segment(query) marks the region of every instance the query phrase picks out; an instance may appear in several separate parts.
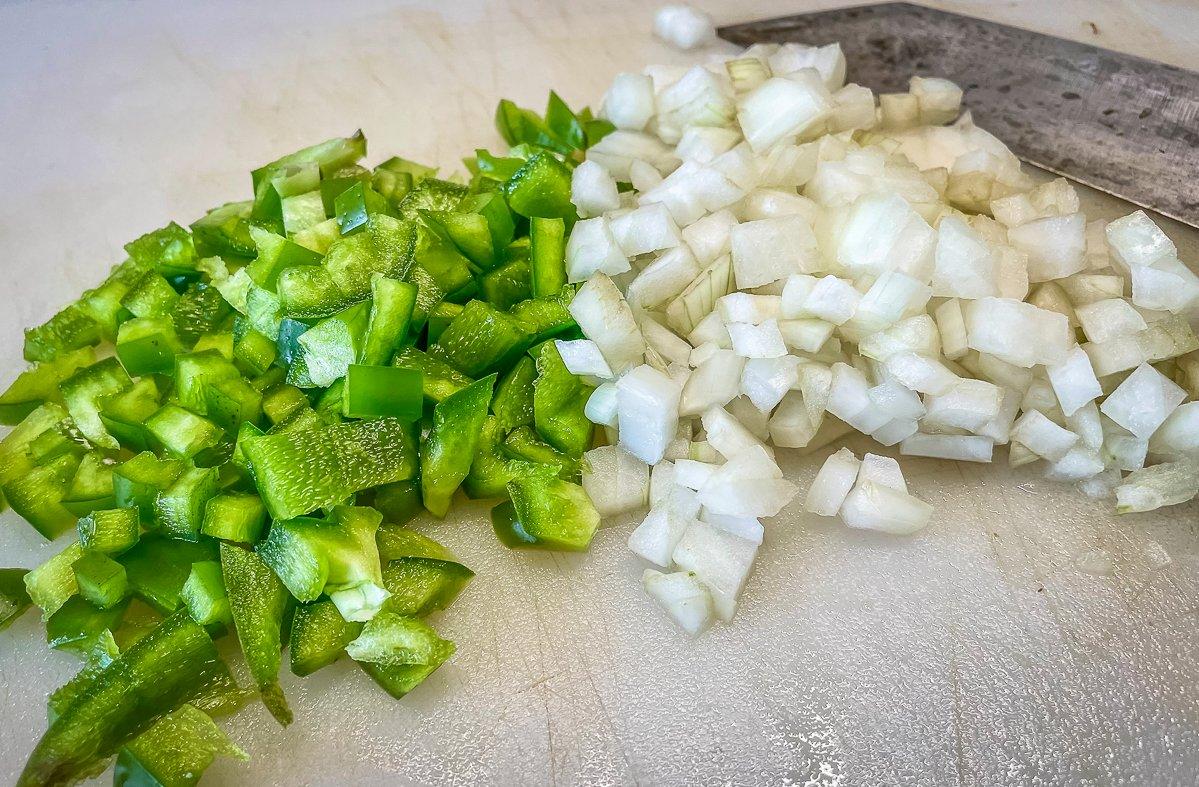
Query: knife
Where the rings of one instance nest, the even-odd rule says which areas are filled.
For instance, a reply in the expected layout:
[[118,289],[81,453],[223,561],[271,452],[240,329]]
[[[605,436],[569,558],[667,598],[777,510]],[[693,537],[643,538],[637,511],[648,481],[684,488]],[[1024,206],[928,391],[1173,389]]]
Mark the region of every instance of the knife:
[[722,38],[743,46],[759,42],[841,43],[848,65],[848,80],[881,92],[904,92],[910,75],[946,77],[964,88],[964,103],[978,124],[1004,141],[1023,160],[1199,228],[1199,73],[1116,52],[983,20],[906,3],[888,3],[782,17],[724,27],[717,31]]

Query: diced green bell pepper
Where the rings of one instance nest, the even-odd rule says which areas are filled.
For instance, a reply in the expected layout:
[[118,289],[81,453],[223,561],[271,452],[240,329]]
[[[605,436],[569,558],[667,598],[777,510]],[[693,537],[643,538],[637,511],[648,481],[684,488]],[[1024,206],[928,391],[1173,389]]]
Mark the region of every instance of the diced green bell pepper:
[[141,376],[156,373],[166,373],[173,369],[175,356],[184,350],[176,333],[173,321],[167,316],[135,318],[125,322],[119,328],[116,343],[116,354],[127,373],[133,376]]
[[334,213],[342,234],[347,235],[366,226],[369,220],[377,214],[394,215],[394,209],[386,198],[364,183],[357,181],[337,195],[334,201]]
[[419,421],[423,411],[422,374],[413,370],[387,366],[373,366],[353,364],[349,366],[343,393],[343,414],[349,418],[393,417],[412,422]]
[[312,603],[298,605],[295,610],[290,631],[289,650],[290,669],[296,676],[305,676],[333,663],[343,654],[346,647],[360,635],[364,623],[345,621],[331,600],[323,599]]
[[411,283],[382,276],[372,278],[371,287],[372,297],[368,320],[359,358],[361,363],[369,365],[381,365],[389,363],[394,353],[401,345],[408,333],[417,299],[417,287]]
[[134,382],[132,386],[126,390],[100,399],[99,417],[106,430],[126,448],[136,451],[146,451],[151,445],[151,437],[145,425],[149,418],[160,409],[161,405],[158,385],[152,377],[145,377]]
[[[21,478],[32,469],[33,465],[28,453],[31,444],[44,433],[68,418],[65,410],[57,404],[47,403],[36,408],[0,441],[0,489],[6,484]],[[4,510],[5,504],[3,492],[0,490],[0,510]]]
[[312,190],[291,196],[284,197],[281,201],[281,210],[283,226],[286,233],[292,235],[321,223],[327,218],[322,197],[318,187]]
[[71,304],[53,316],[46,322],[39,326],[24,331],[24,358],[31,362],[51,361],[67,353],[99,343],[102,337],[102,326],[76,304]]
[[116,504],[119,508],[134,507],[138,508],[141,521],[148,523],[153,521],[155,501],[158,494],[169,488],[184,470],[184,462],[172,459],[160,459],[150,452],[144,452],[115,467],[113,473],[114,496]]
[[592,388],[570,373],[553,343],[549,342],[542,345],[537,361],[538,376],[534,384],[534,423],[537,431],[546,442],[571,457],[577,458],[590,448],[593,426],[584,413],[584,409]]
[[278,352],[275,342],[256,330],[250,328],[241,336],[235,340],[233,352],[233,361],[236,367],[244,374],[250,377],[254,377],[264,374],[272,365],[278,356]]
[[[512,213],[501,192],[492,191],[465,197],[457,208],[458,212],[476,213],[485,219],[491,239],[491,246],[494,251],[493,264],[500,262],[500,254],[513,240],[516,228]],[[517,161],[513,173],[522,162]],[[502,180],[506,180],[510,175],[503,176]]]
[[135,318],[148,317],[169,317],[179,302],[180,295],[163,276],[150,269],[129,289],[122,300],[122,304]]
[[432,177],[425,177],[415,184],[413,188],[404,198],[399,205],[399,214],[405,218],[416,218],[422,210],[450,210],[457,206],[467,192],[467,188],[460,184]]
[[454,654],[455,648],[453,643],[438,636],[433,628],[416,618],[383,612],[367,623],[360,635],[346,647],[346,651],[383,689],[396,699],[400,699],[422,682]]
[[227,431],[234,432],[245,422],[257,423],[262,415],[262,394],[243,378],[232,378],[205,385],[204,390],[207,416],[210,420]]
[[190,459],[198,455],[201,451],[214,446],[221,440],[222,430],[216,424],[177,405],[167,403],[147,420],[146,428],[151,437],[172,457],[180,459]]
[[181,590],[180,597],[184,605],[196,622],[206,626],[217,624],[232,625],[233,620],[221,570],[221,564],[217,561],[201,561],[192,564],[190,573]]
[[517,477],[532,472],[541,472],[543,468],[522,459],[510,457],[501,451],[505,434],[502,424],[495,416],[488,416],[481,429],[479,443],[469,472],[463,483],[463,488],[468,497],[475,499],[486,499],[507,496],[507,483]]
[[212,332],[201,335],[196,341],[192,348],[193,352],[215,351],[227,360],[232,361],[234,339],[231,325],[225,327],[228,320],[222,323],[222,327]]
[[386,523],[403,524],[414,518],[423,508],[421,498],[419,481],[402,481],[380,486],[375,489],[371,503],[383,516]]
[[[348,366],[357,362],[363,347],[363,342],[370,314],[370,304],[363,302],[355,305],[319,322],[299,337],[298,342],[307,374],[307,380],[294,379],[290,371],[287,382],[302,387],[327,387],[337,380],[345,376]],[[291,372],[297,368],[293,365]]]
[[586,551],[599,525],[600,517],[581,486],[556,478],[550,472],[513,480],[508,487],[510,500],[493,508],[491,514],[492,524],[498,538],[509,548],[526,548],[568,551]]
[[292,722],[292,714],[278,682],[278,674],[281,663],[281,629],[289,601],[287,589],[267,564],[255,553],[231,543],[220,542],[220,565],[236,631],[248,666],[266,707],[281,725],[286,726]]
[[383,519],[377,511],[363,507],[335,506],[326,520],[304,517],[273,522],[266,539],[257,546],[257,554],[272,568],[295,598],[303,603],[313,601],[326,593],[347,621],[365,621],[377,613],[388,594],[384,591],[375,533]]
[[192,564],[196,562],[217,560],[214,542],[204,541],[196,543],[166,537],[156,533],[146,533],[135,546],[122,554],[116,560],[125,567],[130,588],[133,594],[161,614],[168,614],[179,606],[182,589],[190,573]]
[[195,262],[197,258],[191,235],[188,231],[172,221],[165,227],[152,231],[125,245],[125,251],[134,262],[143,267],[152,267],[165,277],[186,276],[195,273]]
[[444,331],[436,344],[430,347],[429,354],[446,362],[468,376],[476,378],[494,371],[507,369],[527,348],[531,337],[522,323],[482,301],[471,301],[463,311]]
[[174,374],[175,387],[173,395],[178,404],[199,415],[207,414],[204,387],[225,379],[236,379],[241,376],[234,364],[217,352],[209,351],[179,354],[175,359]]
[[268,420],[273,424],[280,424],[302,409],[310,406],[309,400],[301,390],[291,385],[280,385],[266,391],[263,396],[262,409]]
[[26,574],[24,580],[29,595],[33,603],[41,608],[43,620],[48,620],[64,603],[78,592],[78,588],[73,569],[73,563],[83,555],[83,550],[78,542],[73,542],[60,552]]
[[81,432],[97,447],[119,449],[119,443],[108,433],[99,417],[99,400],[103,397],[119,393],[131,387],[133,383],[116,358],[107,358],[77,372],[62,382],[60,389],[68,411]]
[[117,757],[113,781],[114,787],[192,787],[198,783],[203,773],[218,756],[247,761],[249,756],[233,743],[206,713],[189,704],[185,704],[160,720],[121,749]]
[[31,599],[25,585],[25,576],[29,573],[26,569],[14,568],[0,569],[0,632],[6,629],[31,606]]
[[385,610],[396,614],[421,616],[433,611],[448,608],[459,595],[474,576],[474,572],[461,563],[453,554],[435,541],[414,531],[394,525],[382,526],[376,537],[379,544],[380,556],[384,562],[383,577],[384,585],[392,595],[386,603]]
[[103,609],[91,603],[79,594],[67,600],[46,622],[46,637],[48,646],[55,649],[84,654],[91,650],[106,634],[118,629],[129,606],[128,602],[117,598],[109,608]]
[[540,439],[530,426],[522,425],[512,430],[503,441],[503,452],[514,458],[521,459],[538,464],[556,466],[560,468],[560,477],[568,480],[578,476],[581,458],[569,456]]
[[480,280],[481,295],[485,301],[502,311],[508,311],[514,305],[531,297],[532,293],[530,263],[526,260],[517,260],[503,265],[485,274]]
[[61,502],[66,495],[67,489],[79,466],[80,460],[76,454],[66,454],[54,458],[44,465],[30,469],[26,474],[4,484],[0,488],[10,507],[47,539],[52,540],[74,526],[76,516],[64,507]]
[[183,471],[169,487],[158,494],[155,503],[155,522],[157,529],[169,537],[194,542],[199,540],[206,504],[219,492],[218,471],[214,468],[190,468]]
[[409,426],[395,418],[382,418],[365,421],[347,422],[301,433],[277,434],[243,440],[243,450],[253,469],[259,492],[273,518],[277,520],[291,519],[339,503],[355,492],[382,484],[411,479],[417,471],[415,439]]
[[80,597],[102,610],[109,609],[125,598],[129,589],[125,568],[119,563],[100,552],[85,551],[84,555],[74,562],[73,566]]
[[426,399],[434,403],[440,402],[452,394],[465,388],[471,384],[471,379],[454,368],[444,361],[429,355],[413,347],[408,347],[395,354],[391,365],[401,368],[413,370],[421,374],[423,394]]
[[17,783],[18,787],[69,784],[100,773],[117,750],[155,724],[158,720],[183,704],[229,689],[232,679],[208,634],[183,611],[172,615],[106,667],[94,673],[77,688],[74,698],[62,709],[33,751]]
[[77,523],[80,545],[87,551],[110,555],[118,555],[133,547],[139,541],[140,529],[139,515],[136,506],[94,511],[80,518]]
[[577,217],[571,198],[571,171],[551,153],[541,152],[531,157],[504,185],[504,190],[509,206],[514,213],[525,217],[560,218],[573,222]]
[[89,346],[64,354],[52,360],[40,363],[20,374],[17,378],[0,396],[0,424],[9,425],[17,424],[44,402],[61,402],[60,384],[80,369],[92,364],[95,354]]
[[523,355],[504,376],[499,379],[491,405],[491,411],[495,414],[501,430],[505,433],[521,425],[532,423],[534,415],[534,382],[537,376],[537,368],[533,359]]
[[535,217],[530,220],[529,236],[531,241],[531,275],[532,297],[543,298],[555,295],[568,283],[565,268],[565,222],[560,218],[545,218]]
[[266,510],[261,500],[256,495],[236,493],[219,495],[208,501],[204,514],[202,532],[215,538],[247,544],[254,544],[259,540],[266,523]]
[[83,456],[61,502],[64,508],[76,516],[81,517],[99,509],[107,509],[115,506],[115,496],[113,482],[113,465],[99,452],[92,452]]
[[70,455],[79,459],[90,450],[87,441],[76,427],[72,419],[68,418],[47,430],[29,443],[28,456],[34,466],[43,466],[60,457]]
[[464,307],[460,304],[444,301],[435,306],[428,315],[427,328],[427,340],[429,344],[436,344],[446,327],[463,311]]
[[567,308],[570,297],[573,297],[573,290],[567,286],[556,298],[540,299],[530,299],[517,304],[510,310],[510,315],[521,322],[532,335],[529,346],[531,347],[552,338],[566,336],[579,330]]
[[495,374],[477,381],[435,405],[432,426],[420,455],[422,500],[425,508],[440,519],[447,513],[453,494],[468,474],[475,457],[495,381]]
[[321,263],[322,255],[268,230],[254,226],[250,231],[257,251],[257,258],[247,266],[246,270],[249,277],[259,286],[274,291],[280,272],[288,268],[300,266],[315,266]]
[[232,308],[217,289],[202,283],[193,283],[182,295],[172,314],[178,336],[185,346],[193,346],[202,335],[213,332],[232,313]]
[[196,250],[201,256],[214,255],[242,257],[250,258],[255,256],[255,246],[251,237],[251,226],[249,219],[253,202],[245,201],[226,204],[211,210],[203,217],[190,225]]

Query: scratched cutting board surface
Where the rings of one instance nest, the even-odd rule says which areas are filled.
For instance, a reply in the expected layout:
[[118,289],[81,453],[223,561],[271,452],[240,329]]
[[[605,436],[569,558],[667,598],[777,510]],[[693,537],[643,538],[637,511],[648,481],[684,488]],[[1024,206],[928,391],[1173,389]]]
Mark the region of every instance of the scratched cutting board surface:
[[[911,539],[872,537],[791,510],[772,521],[736,620],[694,641],[683,640],[640,593],[640,565],[625,549],[629,520],[606,527],[585,556],[515,554],[497,546],[479,506],[420,528],[455,550],[480,576],[436,625],[460,646],[455,659],[401,703],[393,702],[345,661],[303,680],[282,676],[298,721],[281,731],[256,704],[223,723],[254,760],[214,765],[204,783],[319,784],[782,784],[1195,783],[1199,770],[1199,505],[1118,519],[1103,505],[1023,471],[904,458],[912,491],[938,507],[934,525]],[[173,218],[185,220],[249,190],[248,169],[307,142],[364,127],[375,161],[393,152],[450,166],[473,147],[499,145],[489,117],[500,96],[538,105],[551,86],[577,104],[597,100],[613,73],[653,62],[689,62],[649,39],[649,8],[633,2],[527,2],[375,3],[204,4],[185,11],[147,3],[0,3],[0,294],[0,382],[20,369],[19,328],[40,321],[120,259],[120,244]],[[1097,9],[1074,2],[1057,4],[1051,18],[1033,4],[947,4],[952,8],[1193,67],[1199,12],[1167,3],[1119,2]],[[73,658],[44,649],[40,624],[31,613],[0,637],[0,781],[11,784],[44,725],[44,697],[76,669]],[[55,550],[10,513],[0,515],[0,563],[32,566]],[[735,5],[706,4],[723,24],[830,5],[750,0]],[[1092,548],[1107,550],[1115,564],[1110,577],[1082,573],[1074,560]],[[783,456],[787,474],[806,486],[827,450],[810,457]],[[1127,210],[1109,197],[1085,192],[1088,216],[1111,218]],[[1166,223],[1185,258],[1199,260],[1196,237]]]

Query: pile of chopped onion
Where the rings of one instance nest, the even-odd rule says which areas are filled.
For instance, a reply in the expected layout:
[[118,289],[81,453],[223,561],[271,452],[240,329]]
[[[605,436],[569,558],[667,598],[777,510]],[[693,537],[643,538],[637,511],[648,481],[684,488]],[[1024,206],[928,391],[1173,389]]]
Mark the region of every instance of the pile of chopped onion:
[[[880,95],[845,81],[845,61],[839,46],[755,45],[732,59],[687,68],[659,67],[618,75],[603,101],[603,115],[617,126],[574,172],[573,199],[581,215],[566,250],[569,279],[583,284],[570,309],[587,339],[558,345],[567,367],[598,385],[586,406],[589,419],[608,428],[611,445],[590,451],[584,484],[605,517],[648,506],[648,513],[629,539],[630,549],[657,568],[645,571],[645,589],[687,633],[731,617],[763,537],[763,521],[777,514],[800,492],[775,464],[775,448],[820,448],[855,430],[906,455],[990,463],[1001,445],[1011,466],[1038,463],[1049,478],[1078,484],[1088,496],[1115,498],[1118,512],[1144,511],[1189,500],[1199,491],[1199,342],[1188,320],[1199,295],[1199,279],[1180,261],[1172,241],[1141,211],[1108,223],[1086,220],[1072,185],[1061,179],[1035,186],[1007,147],[960,112],[962,90],[944,79],[913,77],[907,93]],[[806,494],[805,509],[855,528],[911,534],[929,523],[933,508],[909,493],[895,459],[840,450],[830,456]]]

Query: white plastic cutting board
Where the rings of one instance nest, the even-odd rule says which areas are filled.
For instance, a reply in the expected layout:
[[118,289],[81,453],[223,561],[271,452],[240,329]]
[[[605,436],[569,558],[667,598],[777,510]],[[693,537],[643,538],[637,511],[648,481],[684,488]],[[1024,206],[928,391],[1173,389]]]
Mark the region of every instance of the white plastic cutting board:
[[[256,704],[224,724],[254,760],[214,766],[205,784],[956,784],[1195,783],[1199,773],[1199,548],[1195,505],[1120,519],[1074,492],[1022,471],[904,459],[912,491],[938,507],[934,525],[912,539],[874,537],[791,512],[772,522],[735,622],[687,642],[658,613],[637,587],[642,566],[624,549],[629,523],[604,529],[587,556],[516,554],[497,545],[480,506],[423,529],[455,550],[480,576],[435,625],[460,648],[455,659],[403,702],[393,702],[346,661],[302,681],[283,675],[298,721],[284,732]],[[49,1],[0,4],[0,384],[20,369],[20,327],[39,322],[120,260],[120,244],[171,219],[190,220],[212,205],[249,194],[249,169],[304,144],[364,127],[375,161],[395,152],[450,167],[476,146],[499,146],[489,118],[499,97],[539,106],[551,86],[572,103],[595,102],[615,71],[686,59],[649,39],[650,5],[623,0],[478,2],[139,4]],[[1199,10],[1164,2],[1084,3],[953,4],[949,7],[1196,68]],[[30,613],[0,636],[0,782],[12,783],[44,726],[44,696],[74,672],[74,658],[45,650],[38,618]],[[0,564],[32,566],[55,551],[10,513],[0,516]],[[724,23],[826,4],[750,0],[704,4]],[[1076,556],[1098,547],[1113,555],[1115,574],[1098,578],[1077,570]],[[826,450],[813,457],[785,457],[785,471],[806,486]],[[1125,211],[1108,200],[1089,198],[1088,215],[1110,217]],[[1167,225],[1186,257],[1199,259],[1195,238]]]

